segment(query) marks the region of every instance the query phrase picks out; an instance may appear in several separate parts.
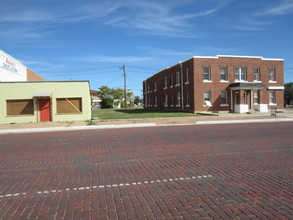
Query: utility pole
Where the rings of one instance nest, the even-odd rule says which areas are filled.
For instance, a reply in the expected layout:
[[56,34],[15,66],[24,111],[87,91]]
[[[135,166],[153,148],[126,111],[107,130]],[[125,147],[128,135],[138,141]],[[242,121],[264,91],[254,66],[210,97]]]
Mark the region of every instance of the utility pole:
[[125,108],[127,108],[127,100],[126,85],[126,66],[124,65],[121,67],[119,68],[122,69],[124,74],[124,98]]

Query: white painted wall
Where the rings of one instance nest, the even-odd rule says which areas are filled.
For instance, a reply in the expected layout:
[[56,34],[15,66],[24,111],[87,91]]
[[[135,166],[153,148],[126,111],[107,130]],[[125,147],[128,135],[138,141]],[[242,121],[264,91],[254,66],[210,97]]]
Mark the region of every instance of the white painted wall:
[[27,81],[27,68],[19,61],[7,54],[1,50],[0,51],[0,81],[4,82],[15,81]]
[[235,113],[244,113],[249,112],[249,108],[247,104],[238,104],[240,105],[235,105]]

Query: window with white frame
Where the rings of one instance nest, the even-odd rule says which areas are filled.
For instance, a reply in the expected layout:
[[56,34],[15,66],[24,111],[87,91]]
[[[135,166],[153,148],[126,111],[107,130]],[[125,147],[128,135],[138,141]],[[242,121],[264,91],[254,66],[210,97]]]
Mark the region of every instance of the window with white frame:
[[221,91],[221,105],[227,105],[227,91],[225,90],[223,91]]
[[167,107],[168,105],[168,94],[165,94],[164,105],[164,107]]
[[180,85],[180,73],[178,72],[176,72],[176,86]]
[[211,106],[211,92],[209,89],[208,91],[204,91],[204,105],[207,106]]
[[155,100],[153,101],[155,101],[154,106],[157,107],[157,96],[155,96]]
[[260,81],[260,70],[257,66],[255,69],[254,67],[254,81]]
[[235,70],[235,80],[240,81],[246,81],[246,68],[244,67],[237,67]]
[[171,98],[171,107],[175,106],[174,105],[174,95],[172,93]]
[[168,88],[167,87],[167,76],[165,76],[164,79],[164,89]]
[[271,67],[270,69],[269,67],[269,81],[276,81],[276,79],[275,68]]
[[186,68],[185,75],[185,83],[188,84],[189,82],[189,73],[188,68]]
[[258,91],[254,91],[254,104],[258,104],[259,102],[259,92]]
[[177,92],[176,95],[176,106],[179,107],[181,102],[179,101],[181,100],[180,97],[180,92]]
[[189,91],[186,91],[186,107],[189,107],[190,106],[189,99],[190,99],[189,95]]
[[173,80],[173,74],[170,74],[170,87],[173,87],[173,83],[174,85]]
[[209,67],[203,67],[203,69],[204,81],[211,81],[211,68]]
[[227,81],[228,79],[228,72],[227,69],[228,71],[227,67],[221,67],[221,81]]
[[155,80],[154,85],[154,91],[158,90],[157,89],[157,84]]
[[276,91],[274,90],[270,90],[269,93],[269,104],[272,104],[270,105],[275,104],[276,104]]
[[150,85],[151,84],[147,83],[147,92],[150,92]]

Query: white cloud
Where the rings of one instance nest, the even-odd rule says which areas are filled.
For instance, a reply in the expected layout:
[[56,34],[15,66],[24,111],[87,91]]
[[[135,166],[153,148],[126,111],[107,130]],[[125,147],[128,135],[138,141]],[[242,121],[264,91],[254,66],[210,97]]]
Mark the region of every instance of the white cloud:
[[281,3],[274,6],[269,7],[262,11],[255,13],[256,16],[273,16],[289,14],[293,13],[293,1],[291,0],[283,0]]
[[[76,22],[89,21],[122,28],[126,30],[131,30],[131,33],[151,35],[161,35],[187,37],[195,37],[194,31],[195,19],[202,17],[212,15],[225,5],[233,0],[207,0],[203,3],[199,1],[187,0],[184,2],[177,0],[162,1],[146,0],[114,0],[110,2],[102,0],[98,2],[92,3],[85,1],[77,0],[70,4],[56,4],[56,6],[52,3],[48,5],[39,4],[32,7],[29,5],[10,4],[8,8],[4,8],[0,9],[0,24],[6,22],[13,22],[22,25],[28,24],[33,25],[38,24],[39,29],[43,30],[42,26],[63,24]],[[193,11],[184,9],[184,7],[193,8]],[[9,13],[17,9],[18,13]],[[138,30],[135,32],[132,30]]]
[[[139,31],[144,34],[153,35],[162,35],[186,37],[197,37],[191,30],[195,27],[195,23],[194,19],[201,17],[210,15],[214,13],[220,9],[222,5],[223,1],[212,1],[215,2],[214,6],[210,6],[205,8],[201,5],[201,7],[197,7],[199,2],[191,2],[187,7],[192,7],[194,8],[193,12],[180,11],[180,6],[183,4],[182,1],[176,3],[176,1],[159,2],[149,1],[128,1],[128,4],[126,4],[127,9],[128,7],[127,13],[119,16],[115,16],[106,23],[109,25],[111,25],[129,29],[135,29]],[[184,5],[186,8],[186,4]]]
[[183,59],[187,59],[194,56],[213,56],[221,54],[228,54],[237,53],[242,48],[227,48],[215,47],[209,46],[211,47],[197,47],[189,48],[191,49],[185,51],[181,50],[174,50],[158,48],[144,47],[139,47],[139,49],[145,50],[150,54],[155,57],[164,58],[165,56],[167,60],[170,57],[174,57]]
[[142,57],[122,56],[107,56],[95,55],[97,56],[92,56],[76,57],[70,58],[68,59],[73,61],[92,62],[99,62],[116,63],[131,63],[135,62],[148,61],[154,59],[150,57]]

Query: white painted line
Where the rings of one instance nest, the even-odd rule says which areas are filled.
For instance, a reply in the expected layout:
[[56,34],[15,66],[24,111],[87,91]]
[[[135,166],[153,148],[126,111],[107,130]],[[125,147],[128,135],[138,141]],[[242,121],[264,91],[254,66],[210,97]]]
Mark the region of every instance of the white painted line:
[[[181,181],[198,179],[205,178],[210,178],[214,176],[210,175],[202,175],[202,176],[182,177],[173,178],[167,179],[160,179],[148,181],[141,182],[123,183],[111,184],[105,185],[85,186],[70,188],[66,188],[63,190],[56,190],[58,189],[40,191],[36,191],[35,194],[42,195],[40,194],[59,193],[73,191],[80,191],[96,189],[112,188],[119,187],[135,186],[145,184],[154,184],[158,183],[159,184],[176,181]],[[13,197],[11,196],[16,197],[21,195],[25,195],[28,193],[22,193],[6,194],[0,195],[0,198]]]

